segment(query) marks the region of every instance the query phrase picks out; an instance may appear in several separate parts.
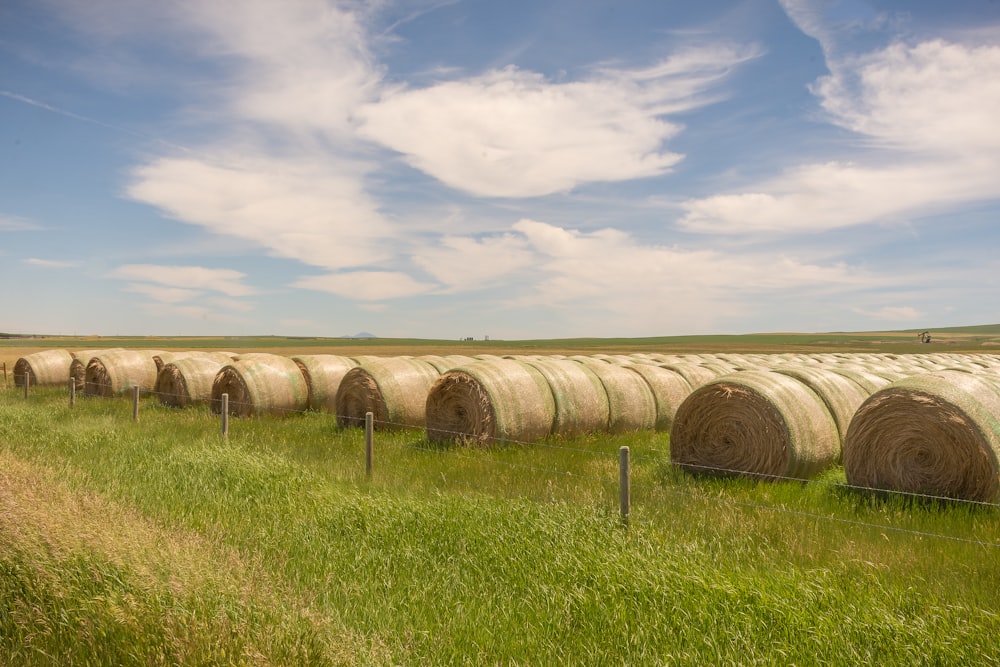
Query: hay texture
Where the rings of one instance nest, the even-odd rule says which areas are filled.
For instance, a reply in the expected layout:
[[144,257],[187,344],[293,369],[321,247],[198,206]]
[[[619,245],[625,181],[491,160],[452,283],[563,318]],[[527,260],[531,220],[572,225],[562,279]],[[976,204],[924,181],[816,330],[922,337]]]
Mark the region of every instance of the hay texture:
[[428,394],[426,404],[426,431],[430,442],[484,446],[509,442],[530,442],[547,437],[552,431],[556,410],[555,401],[548,383],[540,371],[521,361],[495,358],[479,360],[444,373],[434,384]]
[[852,420],[844,443],[843,462],[848,483],[860,487],[976,501],[994,501],[998,495],[998,458],[1000,454],[1000,388],[990,378],[957,371],[941,371],[902,379],[874,393],[863,403]]
[[718,378],[695,390],[679,407],[671,430],[670,443],[672,462],[692,472],[725,476],[742,475],[764,479],[784,477],[807,479],[835,463],[839,450],[839,439],[835,422],[820,398],[803,384],[792,377],[768,371],[742,371]]
[[609,412],[607,431],[611,433],[621,433],[656,429],[657,411],[655,398],[646,380],[631,367],[598,361],[583,361],[579,362],[597,375],[604,388],[608,400]]
[[218,415],[222,410],[222,394],[228,394],[229,413],[238,417],[247,417],[265,415],[285,415],[306,410],[308,403],[308,392],[305,379],[299,367],[291,358],[280,355],[266,354],[255,354],[248,358],[241,358],[222,367],[214,379],[211,392],[211,410]]
[[293,357],[293,361],[299,366],[307,385],[308,393],[308,407],[312,410],[336,413],[336,396],[343,378],[348,371],[358,366],[358,362],[349,356],[328,355],[302,355]]
[[694,389],[683,377],[671,370],[650,364],[636,364],[629,367],[646,381],[653,395],[656,411],[656,417],[654,427],[657,431],[669,432],[678,408]]
[[837,425],[838,441],[842,443],[851,420],[857,410],[870,393],[859,384],[842,375],[819,368],[802,366],[775,368],[775,372],[787,375],[803,383],[821,398]]
[[69,368],[74,356],[68,351],[63,349],[52,349],[29,354],[16,360],[13,371],[15,387],[24,387],[26,377],[30,387],[37,386],[67,386],[70,377]]
[[524,358],[519,361],[534,368],[540,372],[548,384],[553,396],[555,410],[551,434],[569,436],[605,431],[609,422],[609,406],[607,394],[598,376],[584,365],[568,359],[563,360],[540,357],[536,358]]
[[342,379],[335,398],[337,421],[341,427],[364,426],[366,412],[373,412],[373,427],[377,430],[408,427],[423,427],[425,422],[425,407],[428,391],[441,374],[431,363],[410,357],[368,357],[357,367],[349,370]]
[[661,364],[661,366],[678,374],[685,379],[694,390],[719,376],[715,371],[698,363],[684,362],[667,364]]
[[183,408],[210,403],[214,380],[223,367],[228,363],[209,356],[188,356],[177,359],[166,364],[158,371],[155,391],[161,404],[170,407]]
[[155,387],[158,370],[151,352],[143,350],[117,349],[103,351],[94,356],[88,361],[85,371],[84,394],[93,396],[110,397],[123,394],[135,387],[150,390]]
[[72,353],[73,357],[69,367],[69,376],[73,379],[74,385],[76,391],[83,391],[85,387],[86,377],[86,366],[94,356],[110,350],[96,350],[85,350]]

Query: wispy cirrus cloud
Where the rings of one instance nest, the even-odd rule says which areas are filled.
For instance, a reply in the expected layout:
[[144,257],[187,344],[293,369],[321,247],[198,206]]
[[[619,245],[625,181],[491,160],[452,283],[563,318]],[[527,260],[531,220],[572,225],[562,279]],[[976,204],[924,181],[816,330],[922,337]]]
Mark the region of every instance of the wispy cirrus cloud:
[[[109,277],[136,282],[147,283],[174,289],[163,293],[170,300],[184,300],[173,298],[186,295],[190,297],[205,291],[219,292],[231,297],[251,296],[258,291],[242,282],[246,276],[241,272],[229,269],[219,269],[194,266],[181,266],[138,264],[121,265],[109,273]],[[143,291],[148,295],[154,294],[153,288],[147,287],[135,291]]]

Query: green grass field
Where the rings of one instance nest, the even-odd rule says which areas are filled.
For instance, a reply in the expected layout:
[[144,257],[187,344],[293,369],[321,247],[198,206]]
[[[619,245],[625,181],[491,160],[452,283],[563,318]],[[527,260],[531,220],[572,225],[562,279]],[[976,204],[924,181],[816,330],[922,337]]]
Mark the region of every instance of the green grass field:
[[[845,488],[842,469],[831,470],[818,481],[765,483],[689,477],[669,467],[669,437],[661,433],[585,437],[485,450],[431,447],[421,432],[376,433],[374,475],[365,476],[363,432],[337,429],[333,416],[317,413],[232,421],[228,440],[207,409],[173,410],[146,396],[134,423],[129,400],[79,399],[71,409],[64,390],[36,389],[27,398],[12,388],[0,392],[0,663],[7,665],[423,665],[430,664],[931,665],[1000,664],[1000,514],[997,507],[870,497]],[[632,512],[627,529],[619,520],[618,449],[625,444],[632,453]]]

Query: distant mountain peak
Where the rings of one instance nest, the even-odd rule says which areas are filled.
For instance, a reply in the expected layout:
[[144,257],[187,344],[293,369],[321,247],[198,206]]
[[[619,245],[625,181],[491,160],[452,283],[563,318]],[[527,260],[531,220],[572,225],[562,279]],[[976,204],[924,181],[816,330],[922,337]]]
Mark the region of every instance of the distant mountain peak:
[[363,331],[353,335],[344,336],[344,338],[359,339],[372,339],[378,337],[368,332]]

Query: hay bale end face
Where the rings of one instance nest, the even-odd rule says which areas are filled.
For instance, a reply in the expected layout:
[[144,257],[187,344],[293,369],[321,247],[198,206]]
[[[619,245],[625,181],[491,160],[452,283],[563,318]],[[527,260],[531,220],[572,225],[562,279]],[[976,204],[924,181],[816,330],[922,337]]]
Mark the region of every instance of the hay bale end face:
[[861,405],[851,422],[844,442],[843,461],[848,484],[864,488],[902,492],[936,497],[988,502],[998,498],[1000,466],[1000,389],[992,379],[958,371],[942,371],[903,378],[874,393]]
[[426,430],[430,442],[484,446],[509,442],[531,442],[548,436],[552,431],[556,411],[554,397],[546,379],[538,370],[520,361],[496,358],[479,360],[444,373],[433,385],[427,396],[426,409]]
[[800,382],[788,376],[768,371],[740,371],[714,380],[694,390],[679,407],[672,426],[670,440],[671,460],[675,465],[695,473],[724,476],[745,476],[767,479],[786,477],[808,479],[836,462],[839,451],[839,438],[835,421],[820,398]]
[[125,394],[135,386],[149,390],[155,387],[158,370],[152,354],[144,350],[115,349],[101,352],[90,359],[86,366],[84,392],[88,395],[107,397]]
[[336,411],[338,424],[342,427],[364,426],[366,412],[373,412],[373,428],[380,429],[424,426],[427,393],[440,375],[436,367],[427,362],[410,357],[373,357],[364,359],[361,365],[346,372],[336,394]]
[[52,349],[29,354],[16,360],[13,371],[15,387],[23,387],[27,378],[28,386],[66,386],[70,377],[69,369],[73,359],[72,353],[62,349]]

